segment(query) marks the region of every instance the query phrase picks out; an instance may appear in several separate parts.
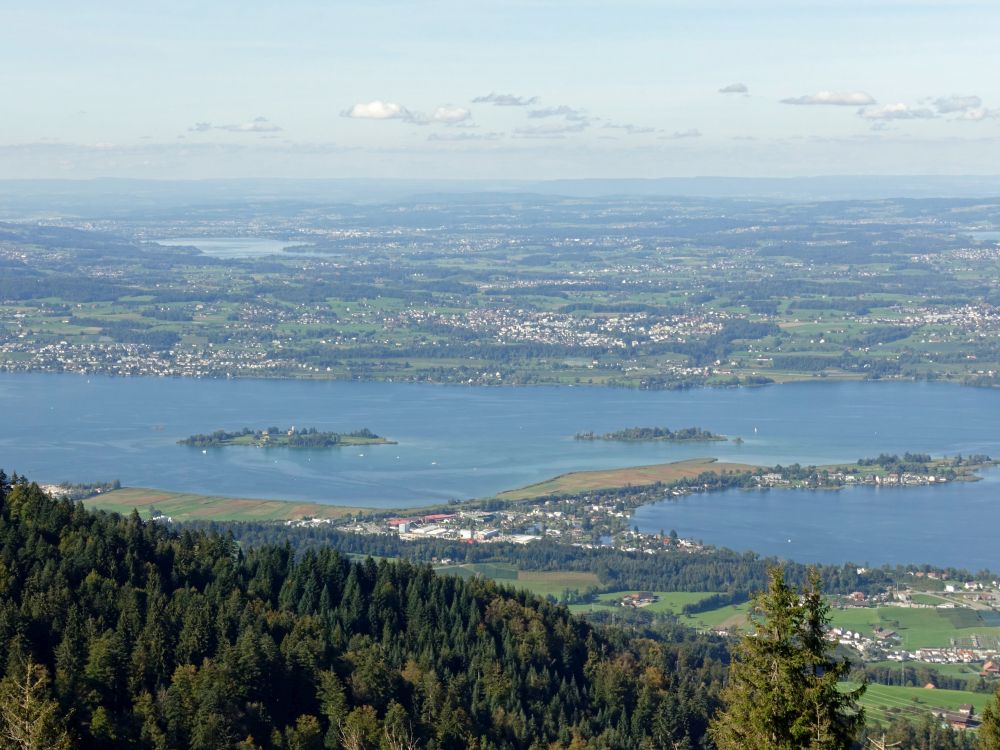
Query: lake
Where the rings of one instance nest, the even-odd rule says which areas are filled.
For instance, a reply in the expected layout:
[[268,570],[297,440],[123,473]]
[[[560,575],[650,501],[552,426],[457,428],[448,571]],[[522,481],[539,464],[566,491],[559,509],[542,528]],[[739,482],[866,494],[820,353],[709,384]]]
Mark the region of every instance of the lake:
[[[444,500],[480,497],[570,471],[664,462],[699,456],[763,464],[851,461],[882,452],[987,453],[1000,456],[1000,391],[929,383],[806,383],[760,388],[649,392],[577,387],[481,388],[409,384],[267,380],[150,379],[48,374],[0,374],[0,404],[7,425],[0,440],[3,467],[42,481],[90,481],[120,479],[125,484],[209,494],[303,500],[370,507],[411,507]],[[1000,528],[1000,503],[992,501],[999,487],[991,472],[990,482],[870,492],[863,488],[837,493],[779,492],[700,495],[639,510],[636,523],[652,530],[676,528],[680,534],[740,549],[789,554],[839,555],[844,538],[853,538],[871,554],[843,556],[872,562],[923,561],[974,566],[996,547],[975,540],[967,528]],[[312,451],[229,447],[206,451],[175,444],[178,439],[219,429],[273,426],[342,431],[368,428],[400,444]],[[744,439],[745,443],[628,444],[572,440],[574,433],[656,425],[674,428],[693,426]],[[805,538],[824,529],[831,546],[805,545]],[[934,547],[920,537],[920,527],[930,524]],[[898,549],[886,544],[899,537]]]
[[304,243],[265,239],[254,237],[196,237],[192,238],[175,238],[150,240],[160,245],[178,247],[195,247],[207,255],[220,258],[257,258],[276,255],[280,255],[284,257],[300,255],[311,255],[310,251],[292,252],[285,252],[286,248],[295,247]]
[[937,565],[997,570],[1000,566],[997,544],[1000,491],[1000,470],[985,471],[983,482],[899,488],[852,487],[837,491],[737,490],[687,496],[678,500],[669,500],[637,509],[631,521],[644,532],[655,533],[676,528],[681,535],[741,551],[748,549],[801,562],[877,564],[933,563]]

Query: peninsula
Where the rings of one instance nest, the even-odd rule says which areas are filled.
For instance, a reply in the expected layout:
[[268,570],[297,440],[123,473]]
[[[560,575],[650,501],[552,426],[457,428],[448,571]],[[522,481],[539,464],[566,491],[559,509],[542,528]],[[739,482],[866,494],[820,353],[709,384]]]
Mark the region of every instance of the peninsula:
[[259,430],[248,428],[232,432],[217,430],[209,434],[197,434],[178,441],[178,444],[201,448],[231,446],[235,445],[261,447],[315,448],[383,444],[395,443],[366,429],[345,433],[318,431],[314,428],[298,430],[294,426],[284,430],[275,427]]
[[726,441],[727,437],[710,432],[698,427],[690,427],[674,430],[664,427],[633,427],[602,434],[591,432],[580,432],[573,437],[577,440],[596,440],[626,442],[666,441],[677,442],[693,442]]

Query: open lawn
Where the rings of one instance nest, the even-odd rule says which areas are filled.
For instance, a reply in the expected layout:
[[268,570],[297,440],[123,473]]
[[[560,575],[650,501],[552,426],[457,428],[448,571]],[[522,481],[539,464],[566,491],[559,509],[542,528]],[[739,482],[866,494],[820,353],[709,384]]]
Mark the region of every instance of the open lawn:
[[681,623],[700,630],[725,630],[734,629],[741,630],[746,628],[748,622],[749,602],[737,605],[728,605],[724,607],[688,616],[680,616]]
[[599,581],[595,573],[572,571],[524,571],[510,565],[486,563],[443,566],[436,568],[436,573],[464,577],[482,576],[503,584],[526,590],[543,597],[550,595],[558,598],[566,590],[584,590],[590,587],[599,585]]
[[143,518],[149,519],[153,508],[176,521],[204,520],[251,521],[275,521],[300,519],[305,517],[324,518],[339,518],[360,511],[351,507],[309,503],[210,496],[141,488],[124,488],[86,499],[84,503],[89,508],[127,514],[136,508]]
[[[992,645],[994,639],[1000,639],[1000,616],[993,612],[983,612],[962,608],[947,609],[927,608],[879,607],[871,608],[833,609],[831,613],[832,626],[859,632],[872,637],[876,626],[895,631],[902,637],[901,645],[908,650],[950,646],[954,638],[956,644],[968,646],[975,635],[984,646]],[[748,604],[729,606],[688,616],[680,616],[680,621],[697,629],[727,629],[733,627],[742,628],[746,622]],[[689,596],[694,601],[709,594],[675,594],[664,595],[668,597]],[[663,600],[650,608],[661,607],[663,611],[670,609],[669,600]],[[602,599],[619,598],[628,592],[602,595]],[[679,612],[685,601],[679,601],[674,611]],[[581,605],[581,611],[587,611],[591,605]]]
[[[687,604],[697,603],[715,592],[671,592],[657,591],[658,601],[640,609],[656,613],[671,613],[676,614],[680,623],[699,630],[728,629],[732,628],[741,629],[746,626],[749,604],[729,605],[716,609],[690,615],[681,614],[683,607]],[[599,595],[594,603],[570,605],[570,610],[576,614],[586,614],[591,612],[612,611],[626,594],[638,592],[625,590]]]
[[979,715],[992,696],[987,693],[978,693],[963,691],[869,684],[868,688],[860,703],[865,707],[869,725],[887,723],[894,717],[902,717],[918,721],[934,710],[955,710],[964,703],[974,706],[974,714]]
[[[955,677],[965,679],[977,679],[982,665],[961,663],[949,664],[933,664],[910,661],[906,661],[905,667],[913,669],[925,668],[939,675],[947,677]],[[866,666],[874,668],[885,668],[899,672],[901,662],[889,660],[875,662],[868,662]]]
[[604,470],[574,472],[560,475],[545,481],[501,493],[498,497],[509,500],[519,500],[551,495],[573,494],[600,489],[613,489],[631,486],[644,486],[659,483],[668,483],[697,476],[703,472],[724,473],[740,473],[755,470],[753,465],[720,462],[712,458],[696,458],[677,462]]
[[[645,611],[660,613],[668,612],[679,615],[685,605],[697,603],[709,596],[714,592],[670,592],[656,591],[657,601],[641,609]],[[570,609],[575,613],[585,613],[593,611],[606,611],[611,607],[617,607],[624,596],[639,592],[623,590],[599,595],[594,603],[571,605]]]
[[911,599],[914,604],[924,604],[937,607],[936,606],[946,602],[947,601],[944,597],[927,594],[912,594]]

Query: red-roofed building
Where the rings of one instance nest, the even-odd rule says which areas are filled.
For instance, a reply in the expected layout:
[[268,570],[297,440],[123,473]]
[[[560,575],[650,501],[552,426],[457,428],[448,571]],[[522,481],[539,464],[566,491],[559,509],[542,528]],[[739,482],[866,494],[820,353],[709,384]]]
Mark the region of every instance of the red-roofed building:
[[457,517],[457,514],[430,514],[422,517],[422,521],[426,523],[436,523]]

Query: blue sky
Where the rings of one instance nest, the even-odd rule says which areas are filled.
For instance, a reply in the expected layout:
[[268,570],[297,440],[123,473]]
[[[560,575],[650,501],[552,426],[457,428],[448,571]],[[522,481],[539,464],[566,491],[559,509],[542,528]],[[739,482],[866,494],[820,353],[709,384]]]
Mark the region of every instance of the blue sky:
[[348,1],[79,2],[6,0],[0,7],[0,68],[6,73],[0,104],[0,178],[113,176],[159,178],[276,177],[562,178],[717,175],[772,176],[835,174],[994,174],[1000,172],[1000,2],[868,2],[620,0],[604,2],[546,0]]

